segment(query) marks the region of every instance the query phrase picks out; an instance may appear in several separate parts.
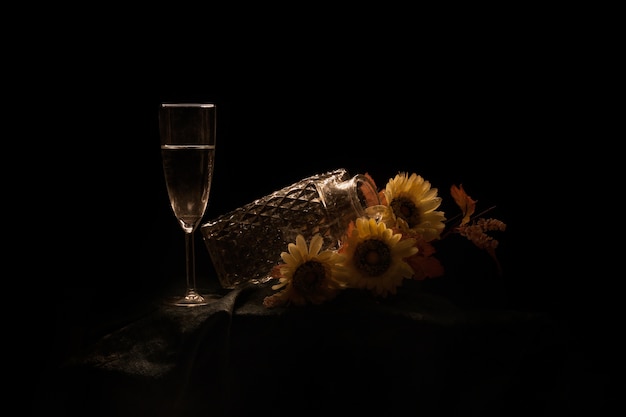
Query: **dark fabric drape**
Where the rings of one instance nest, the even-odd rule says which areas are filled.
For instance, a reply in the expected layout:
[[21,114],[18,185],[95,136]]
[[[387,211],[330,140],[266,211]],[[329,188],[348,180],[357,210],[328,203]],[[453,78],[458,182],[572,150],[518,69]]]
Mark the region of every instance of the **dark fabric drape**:
[[159,307],[149,314],[109,334],[97,342],[89,352],[66,363],[50,379],[51,401],[44,405],[57,411],[57,415],[123,416],[155,416],[324,415],[337,412],[348,412],[363,415],[542,415],[537,410],[559,409],[565,384],[563,371],[566,364],[566,328],[547,314],[507,310],[479,310],[459,307],[445,298],[406,286],[393,298],[380,300],[360,291],[344,291],[337,299],[320,306],[268,309],[262,306],[263,297],[271,293],[268,287],[233,290],[216,303],[200,308]]

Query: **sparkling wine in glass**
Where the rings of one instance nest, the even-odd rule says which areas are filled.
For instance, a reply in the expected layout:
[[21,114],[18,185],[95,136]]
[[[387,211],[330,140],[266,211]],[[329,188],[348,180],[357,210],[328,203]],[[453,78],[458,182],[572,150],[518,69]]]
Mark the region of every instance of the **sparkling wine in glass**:
[[170,305],[194,307],[207,304],[220,297],[217,295],[201,294],[196,287],[194,233],[201,222],[207,208],[214,168],[216,145],[216,106],[212,103],[162,103],[159,112],[159,123],[163,169],[170,205],[177,220],[184,233],[186,264],[186,289],[183,295],[166,298],[166,303]]

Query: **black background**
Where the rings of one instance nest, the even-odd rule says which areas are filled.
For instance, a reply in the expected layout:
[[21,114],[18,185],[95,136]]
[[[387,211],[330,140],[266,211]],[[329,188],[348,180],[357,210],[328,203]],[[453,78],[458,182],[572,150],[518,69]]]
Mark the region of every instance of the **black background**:
[[[353,174],[369,172],[381,187],[400,170],[421,175],[438,189],[443,201],[441,208],[451,217],[458,212],[449,193],[451,184],[462,185],[478,203],[478,211],[496,206],[488,215],[507,222],[507,231],[499,236],[498,253],[506,273],[502,280],[482,279],[479,272],[463,285],[469,292],[467,297],[491,304],[488,293],[497,287],[497,303],[517,308],[557,309],[569,300],[553,246],[561,238],[544,215],[556,216],[561,207],[552,173],[556,160],[546,134],[564,121],[549,103],[556,98],[551,75],[519,73],[519,68],[466,68],[445,66],[419,69],[398,67],[374,78],[358,71],[359,67],[279,73],[248,73],[242,79],[212,71],[210,66],[187,73],[153,72],[154,80],[127,78],[114,85],[106,83],[91,90],[74,119],[87,145],[72,153],[63,183],[67,199],[80,203],[76,220],[68,209],[61,212],[76,229],[70,233],[62,222],[55,223],[69,239],[69,250],[56,260],[67,273],[53,285],[61,291],[62,314],[82,320],[150,302],[184,283],[184,237],[171,212],[164,183],[159,150],[158,104],[169,101],[207,101],[217,103],[217,148],[215,172],[206,219],[211,219],[309,175],[341,167]],[[215,285],[212,266],[199,235],[196,241],[199,286]],[[475,251],[477,259],[487,259],[483,253]]]
[[[206,219],[213,218],[311,174],[342,167],[353,173],[371,173],[380,188],[399,171],[419,173],[439,190],[445,213],[457,214],[448,189],[453,184],[462,184],[481,210],[496,206],[489,215],[505,221],[508,230],[499,236],[498,252],[505,274],[495,278],[483,253],[476,251],[479,265],[448,255],[446,267],[459,272],[469,262],[469,271],[459,279],[443,278],[431,288],[473,308],[507,308],[552,312],[576,323],[576,338],[587,344],[601,336],[595,328],[597,296],[605,291],[601,285],[588,285],[579,268],[579,253],[568,250],[577,243],[571,240],[572,211],[577,211],[577,192],[587,187],[570,183],[585,168],[571,154],[573,137],[589,130],[589,121],[579,107],[586,87],[578,84],[577,60],[566,56],[568,51],[540,42],[530,48],[519,37],[456,38],[447,43],[428,46],[428,39],[403,48],[371,38],[326,50],[330,45],[312,39],[295,49],[252,39],[241,50],[232,45],[228,54],[220,55],[209,46],[192,54],[163,45],[155,33],[133,46],[91,55],[62,77],[45,77],[38,92],[51,116],[42,125],[59,141],[41,179],[50,191],[44,199],[38,233],[45,238],[34,251],[39,295],[44,293],[37,319],[45,322],[55,346],[47,348],[44,357],[52,366],[82,351],[104,334],[128,322],[184,281],[184,238],[171,212],[165,188],[159,151],[158,108],[161,102],[204,101],[217,103],[217,148],[215,172]],[[210,259],[199,236],[196,240],[199,285],[215,285]],[[585,357],[583,367],[597,358]],[[457,254],[473,250],[463,245]]]

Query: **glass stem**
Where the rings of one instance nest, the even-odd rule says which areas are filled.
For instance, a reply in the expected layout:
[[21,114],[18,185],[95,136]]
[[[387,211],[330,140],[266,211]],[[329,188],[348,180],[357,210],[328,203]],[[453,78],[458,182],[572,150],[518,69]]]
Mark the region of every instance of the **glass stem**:
[[196,291],[195,261],[194,236],[193,231],[185,234],[185,243],[186,265],[186,290],[187,294],[195,293]]

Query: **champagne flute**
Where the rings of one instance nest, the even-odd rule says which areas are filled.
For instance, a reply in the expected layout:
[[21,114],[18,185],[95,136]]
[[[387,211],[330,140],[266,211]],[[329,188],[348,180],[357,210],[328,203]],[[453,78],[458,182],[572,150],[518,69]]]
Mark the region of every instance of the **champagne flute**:
[[162,103],[159,112],[159,123],[163,169],[170,205],[176,218],[184,233],[186,264],[186,289],[184,295],[166,298],[165,302],[170,305],[191,307],[205,305],[220,297],[216,295],[200,294],[196,287],[194,233],[201,222],[207,207],[213,177],[216,140],[216,106],[212,103]]

